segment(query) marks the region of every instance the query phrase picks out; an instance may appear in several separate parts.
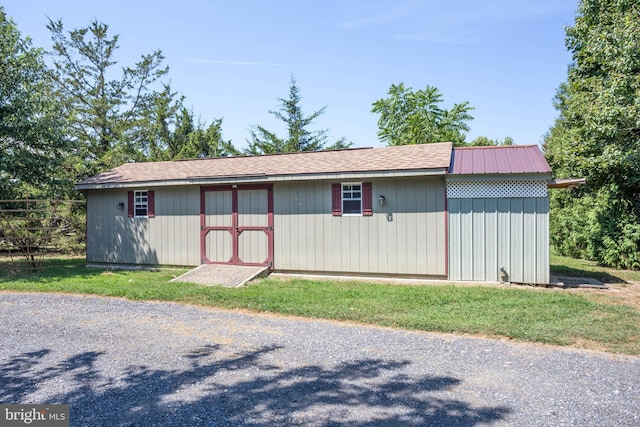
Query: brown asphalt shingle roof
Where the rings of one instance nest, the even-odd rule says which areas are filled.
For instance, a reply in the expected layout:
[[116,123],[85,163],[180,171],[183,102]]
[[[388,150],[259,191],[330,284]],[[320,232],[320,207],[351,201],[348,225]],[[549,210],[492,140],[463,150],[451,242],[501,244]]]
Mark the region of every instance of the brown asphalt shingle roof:
[[429,169],[449,169],[452,147],[451,142],[392,147],[295,153],[272,155],[252,156],[141,163],[128,163],[80,182],[78,186],[84,188],[103,185],[163,181],[176,181],[215,178],[229,178],[247,176],[280,176],[361,172],[422,170]]

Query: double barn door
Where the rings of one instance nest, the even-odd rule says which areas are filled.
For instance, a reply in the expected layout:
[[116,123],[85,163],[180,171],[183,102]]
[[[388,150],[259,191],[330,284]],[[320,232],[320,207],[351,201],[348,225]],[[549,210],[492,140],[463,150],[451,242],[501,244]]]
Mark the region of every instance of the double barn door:
[[202,263],[211,263],[245,265],[256,265],[273,266],[273,193],[271,185],[247,185],[229,186],[221,186],[201,187],[200,214],[201,227],[200,240]]

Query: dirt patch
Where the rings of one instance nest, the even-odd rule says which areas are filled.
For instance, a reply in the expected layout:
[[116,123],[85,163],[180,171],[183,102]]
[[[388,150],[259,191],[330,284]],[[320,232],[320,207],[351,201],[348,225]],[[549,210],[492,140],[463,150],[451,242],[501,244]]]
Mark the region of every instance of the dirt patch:
[[633,282],[631,281],[627,283],[618,283],[608,284],[609,289],[570,289],[567,291],[579,293],[585,295],[591,295],[595,297],[600,301],[605,302],[611,302],[633,306],[636,310],[640,311],[640,282]]

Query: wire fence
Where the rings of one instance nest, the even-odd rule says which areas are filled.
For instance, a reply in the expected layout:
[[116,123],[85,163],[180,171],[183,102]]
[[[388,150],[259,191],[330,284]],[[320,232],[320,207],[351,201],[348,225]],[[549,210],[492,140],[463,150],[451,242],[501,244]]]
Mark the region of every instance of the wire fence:
[[10,258],[9,266],[12,271],[29,271],[34,272],[42,269],[45,256],[60,252],[62,247],[70,240],[82,233],[81,224],[84,220],[85,202],[80,200],[66,200],[21,199],[17,200],[0,200],[0,251]]

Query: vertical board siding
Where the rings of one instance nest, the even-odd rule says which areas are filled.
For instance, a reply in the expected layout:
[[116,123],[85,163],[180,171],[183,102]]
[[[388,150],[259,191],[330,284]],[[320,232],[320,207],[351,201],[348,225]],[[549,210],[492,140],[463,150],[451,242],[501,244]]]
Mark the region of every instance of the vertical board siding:
[[473,280],[473,273],[472,268],[473,264],[472,239],[472,199],[461,199],[461,204],[460,233],[461,243],[460,241],[461,257],[461,280]]
[[485,261],[486,257],[485,250],[485,216],[489,216],[485,214],[485,200],[481,198],[471,199],[472,203],[472,210],[474,213],[472,217],[472,234],[472,244],[471,242],[473,256],[472,257],[472,276],[473,280],[484,280],[486,273],[485,269],[486,265]]
[[[274,266],[275,270],[292,271],[342,272],[367,274],[410,275],[445,275],[444,192],[444,176],[372,180],[373,216],[332,216],[332,181],[298,182],[282,182],[274,184],[274,247]],[[383,207],[378,204],[379,195],[384,195],[387,201]]]
[[536,201],[536,214],[537,234],[536,257],[536,264],[537,268],[535,273],[539,283],[549,283],[550,279],[549,252],[550,243],[549,242],[549,198],[538,198]]
[[548,223],[549,203],[548,198],[506,198],[448,199],[449,221],[449,280],[500,281],[500,268],[504,266],[510,282],[544,284],[549,283],[549,228]]
[[523,209],[523,198],[510,198],[511,203],[510,208],[511,220],[510,239],[511,265],[505,267],[510,276],[510,280],[514,282],[524,283],[523,266],[523,248],[524,246],[523,241],[525,237],[523,234],[524,229],[523,226],[523,218],[524,214]]
[[[274,268],[279,270],[397,275],[429,275],[442,276],[446,274],[444,176],[431,177],[372,179],[373,216],[332,216],[331,181],[297,182],[274,183]],[[155,218],[127,218],[127,190],[87,191],[87,261],[94,263],[169,265],[200,265],[200,190],[198,186],[155,187]],[[206,224],[213,226],[230,226],[231,199],[229,191],[205,192]],[[253,212],[265,211],[260,190],[246,190],[247,198],[239,197],[239,216],[250,225],[263,225],[266,215],[254,216]],[[239,255],[248,262],[260,262],[269,255],[262,249],[266,234],[246,230],[240,235],[246,251]],[[207,249],[210,260],[227,261],[232,255],[229,232],[221,231],[219,235],[212,231],[208,235]],[[380,194],[387,198],[384,207],[377,204]],[[118,210],[118,202],[125,202],[125,209]]]
[[169,187],[155,189],[155,218],[127,218],[127,208],[121,210],[117,207],[120,202],[127,203],[127,190],[109,190],[87,191],[87,262],[94,263],[134,264],[160,265],[158,264],[191,266],[200,264],[199,241],[199,187]]
[[[449,233],[449,238],[448,249],[451,254],[457,254],[461,255],[461,218],[460,211],[461,199],[451,199],[447,200],[449,213],[448,219]],[[461,268],[462,258],[461,256],[453,257],[449,256],[449,277],[457,280],[461,280],[462,274]],[[453,215],[451,213],[453,212],[458,214]]]
[[480,280],[489,281],[499,281],[499,266],[497,269],[495,263],[498,258],[498,215],[496,214],[497,210],[497,199],[485,199],[484,202],[485,213],[484,217],[485,221],[484,228],[485,226],[484,240],[483,244],[485,253],[484,260],[484,278]]

